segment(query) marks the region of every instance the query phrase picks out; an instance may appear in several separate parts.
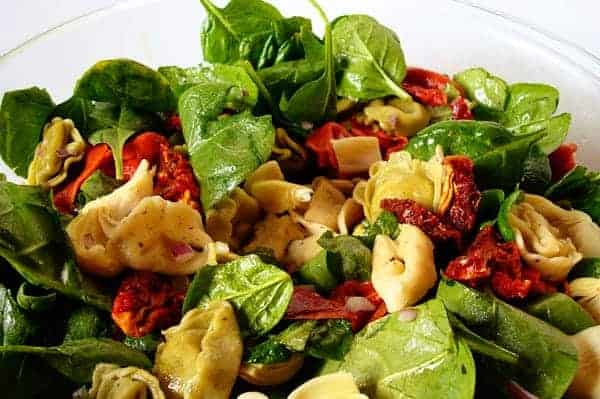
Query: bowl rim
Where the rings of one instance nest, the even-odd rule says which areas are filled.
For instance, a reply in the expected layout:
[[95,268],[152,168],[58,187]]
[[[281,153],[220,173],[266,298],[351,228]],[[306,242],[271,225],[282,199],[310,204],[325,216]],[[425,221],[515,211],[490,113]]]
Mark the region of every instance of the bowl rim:
[[[600,57],[578,44],[564,38],[538,25],[530,23],[521,18],[478,4],[472,0],[439,0],[459,6],[479,13],[516,29],[516,33],[560,58],[565,62],[579,69],[591,78],[600,86]],[[33,35],[17,45],[0,53],[0,66],[6,60],[26,50],[31,46],[51,35],[91,19],[100,17],[122,10],[143,6],[149,4],[162,2],[166,0],[120,0],[99,8],[94,9],[59,23]]]

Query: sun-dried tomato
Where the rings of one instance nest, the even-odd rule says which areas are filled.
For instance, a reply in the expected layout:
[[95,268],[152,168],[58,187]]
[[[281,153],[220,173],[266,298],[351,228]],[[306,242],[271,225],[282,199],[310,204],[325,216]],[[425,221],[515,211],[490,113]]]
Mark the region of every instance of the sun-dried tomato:
[[151,165],[157,165],[159,160],[161,144],[168,145],[167,139],[158,133],[154,132],[145,132],[136,136],[127,142],[123,149],[123,175],[125,181],[129,180],[134,174],[142,160],[146,159]]
[[160,145],[160,153],[158,169],[154,188],[155,193],[168,200],[176,202],[181,200],[195,208],[199,209],[198,199],[200,190],[189,162],[182,154],[174,150],[165,143]]
[[407,70],[407,74],[401,86],[419,102],[431,106],[440,106],[448,104],[447,91],[448,85],[452,86],[459,92],[462,97],[464,95],[463,89],[455,82],[451,80],[448,76],[432,71],[420,68],[410,67]]
[[329,122],[324,124],[309,135],[305,143],[306,147],[315,153],[317,160],[317,165],[321,168],[330,168],[337,169],[338,166],[331,140],[352,136],[348,130],[341,124],[333,122]]
[[549,159],[552,173],[552,180],[557,181],[559,180],[576,166],[575,154],[577,150],[577,145],[574,143],[566,143],[559,146],[559,148],[549,155]]
[[112,319],[127,336],[140,337],[156,330],[169,327],[177,323],[181,316],[181,309],[185,293],[185,287],[178,287],[168,277],[149,272],[134,271],[122,281],[112,305]]
[[475,183],[474,172],[474,164],[470,158],[463,156],[446,156],[443,162],[451,166],[453,175],[453,196],[451,204],[449,208],[444,216],[450,223],[463,233],[468,233],[474,228],[476,221],[481,195]]
[[480,231],[464,255],[460,256],[449,263],[444,272],[446,277],[464,283],[473,287],[477,287],[489,282],[492,289],[499,297],[510,300],[524,299],[533,294],[542,294],[551,292],[555,289],[552,285],[542,281],[540,273],[534,269],[523,266],[518,248],[514,242],[502,243],[499,236],[492,226],[487,226]]
[[462,245],[462,235],[460,231],[444,220],[438,215],[411,199],[384,199],[381,203],[381,208],[395,214],[400,224],[410,224],[418,227],[436,244],[452,243],[459,249]]
[[463,96],[459,96],[451,102],[450,107],[452,111],[452,119],[457,120],[470,120],[474,119],[468,104],[466,100]]
[[170,133],[177,133],[182,132],[182,128],[180,116],[176,114],[172,114],[167,116],[165,120],[164,127],[165,132]]
[[[354,331],[358,331],[369,322],[377,319],[387,314],[387,309],[382,299],[378,295],[370,282],[362,282],[354,280],[350,280],[343,283],[334,289],[329,299],[325,298],[309,287],[299,286],[295,287],[291,302],[288,307],[286,314],[286,319],[305,319],[310,320],[333,319],[344,319],[350,321]],[[373,306],[373,310],[352,312],[346,306],[347,299],[351,297],[362,297],[368,300]]]
[[381,152],[386,161],[392,153],[403,150],[408,143],[408,138],[399,134],[389,133],[380,130],[374,131],[370,128],[362,124],[353,118],[350,122],[350,134],[353,136],[373,136],[377,138]]

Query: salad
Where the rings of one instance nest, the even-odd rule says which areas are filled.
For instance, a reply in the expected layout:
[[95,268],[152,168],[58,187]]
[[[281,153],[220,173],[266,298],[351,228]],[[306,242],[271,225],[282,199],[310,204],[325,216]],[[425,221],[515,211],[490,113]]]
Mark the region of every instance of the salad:
[[557,112],[559,90],[545,83],[508,82],[479,66],[449,75],[407,65],[397,34],[368,15],[343,15],[331,22],[314,0],[310,0],[325,25],[323,38],[314,34],[311,21],[301,16],[288,17],[263,0],[232,0],[223,8],[201,0],[207,14],[200,38],[205,63],[193,67],[163,66],[156,70],[130,59],[101,60],[83,73],[68,100],[56,104],[48,92],[36,86],[4,93],[0,108],[0,157],[23,181],[0,181],[0,386],[5,398],[75,397],[80,399],[177,398],[217,399],[434,398],[600,398],[600,173],[576,163],[576,145],[568,141],[571,114]]

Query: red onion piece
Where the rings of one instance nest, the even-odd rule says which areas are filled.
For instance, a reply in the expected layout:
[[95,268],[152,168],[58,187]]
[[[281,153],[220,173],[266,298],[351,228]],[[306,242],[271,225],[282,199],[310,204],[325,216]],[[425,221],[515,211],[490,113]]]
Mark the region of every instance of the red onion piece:
[[364,312],[370,312],[375,310],[376,308],[369,300],[364,297],[356,296],[346,297],[345,309],[351,313]]
[[401,321],[406,322],[413,321],[417,316],[417,310],[415,309],[404,309],[398,312],[398,319]]
[[192,258],[194,254],[194,250],[189,244],[185,243],[176,243],[171,246],[170,249],[175,261],[179,263],[184,262]]
[[533,394],[528,391],[516,382],[511,380],[507,385],[507,388],[510,395],[513,399],[540,399],[535,395]]

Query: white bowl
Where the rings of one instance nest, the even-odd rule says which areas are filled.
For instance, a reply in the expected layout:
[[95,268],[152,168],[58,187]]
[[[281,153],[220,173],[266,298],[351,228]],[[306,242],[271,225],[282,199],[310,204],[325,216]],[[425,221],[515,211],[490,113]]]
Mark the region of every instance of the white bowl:
[[[404,0],[400,1],[378,0],[328,0],[321,2],[330,18],[349,13],[363,13],[371,15],[396,31],[401,40],[408,65],[425,67],[450,74],[471,66],[482,66],[511,82],[524,81],[549,83],[557,87],[561,94],[560,111],[572,113],[573,121],[569,140],[579,143],[578,160],[592,167],[600,168],[600,160],[596,157],[600,144],[600,60],[573,45],[562,42],[524,24],[466,3],[448,0]],[[132,0],[76,19],[42,34],[0,57],[0,92],[35,85],[48,89],[56,102],[68,99],[76,80],[89,66],[101,59],[120,57],[132,58],[151,66],[174,65],[188,66],[199,63],[202,59],[199,38],[200,27],[205,14],[198,0]],[[312,17],[318,32],[323,28],[307,0],[273,0],[274,4],[286,15],[303,15]],[[0,171],[7,172],[6,167],[0,164]]]

